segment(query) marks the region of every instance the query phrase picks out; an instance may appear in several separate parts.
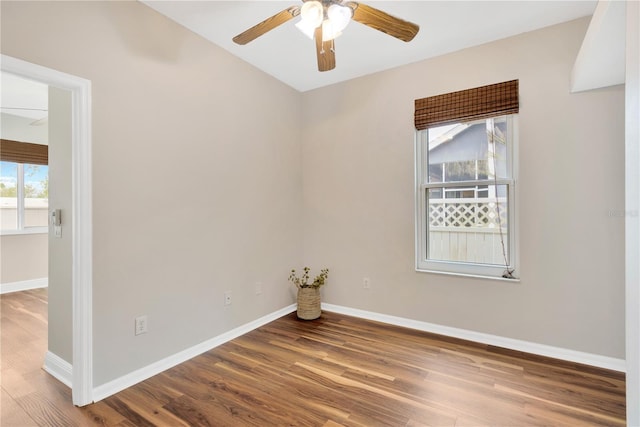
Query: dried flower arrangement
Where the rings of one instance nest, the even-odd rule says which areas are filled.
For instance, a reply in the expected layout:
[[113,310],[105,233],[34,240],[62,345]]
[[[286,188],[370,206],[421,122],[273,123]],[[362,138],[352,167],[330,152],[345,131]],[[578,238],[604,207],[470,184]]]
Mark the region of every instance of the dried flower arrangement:
[[296,270],[292,269],[288,280],[295,284],[299,288],[318,288],[324,285],[328,277],[329,270],[325,268],[321,270],[320,274],[315,277],[312,283],[309,284],[308,282],[310,278],[309,274],[310,268],[308,267],[304,267],[302,276],[298,277],[296,274]]

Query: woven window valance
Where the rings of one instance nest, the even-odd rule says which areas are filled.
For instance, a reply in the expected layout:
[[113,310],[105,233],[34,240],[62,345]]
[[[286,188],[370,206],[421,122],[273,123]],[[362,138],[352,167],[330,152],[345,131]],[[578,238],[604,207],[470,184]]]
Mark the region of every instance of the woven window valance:
[[415,126],[419,131],[432,126],[481,119],[499,115],[518,113],[519,109],[518,80],[504,82],[430,97],[415,100]]
[[21,163],[44,165],[48,165],[48,146],[39,144],[21,142],[2,139],[0,141],[0,160]]

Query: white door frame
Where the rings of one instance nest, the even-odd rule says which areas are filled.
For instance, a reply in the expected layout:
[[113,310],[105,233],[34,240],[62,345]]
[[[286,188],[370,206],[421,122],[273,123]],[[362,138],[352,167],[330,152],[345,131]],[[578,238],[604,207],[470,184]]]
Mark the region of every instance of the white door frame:
[[74,405],[82,406],[93,402],[92,309],[92,210],[91,135],[91,81],[5,55],[1,55],[0,68],[4,71],[52,86],[70,91],[72,95],[72,264],[72,306],[73,324],[72,399]]
[[626,294],[626,358],[627,366],[626,375],[627,425],[632,426],[640,426],[640,268],[637,263],[640,256],[640,174],[639,170],[640,158],[640,64],[639,46],[640,26],[640,3],[632,1],[626,1],[626,69],[625,92],[625,138],[626,142],[625,163],[625,218]]

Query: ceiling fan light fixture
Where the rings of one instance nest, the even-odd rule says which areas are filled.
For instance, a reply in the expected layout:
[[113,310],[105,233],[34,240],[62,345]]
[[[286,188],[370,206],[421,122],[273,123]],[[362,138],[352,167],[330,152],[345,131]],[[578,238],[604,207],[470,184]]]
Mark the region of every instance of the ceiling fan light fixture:
[[322,22],[324,18],[324,8],[321,2],[316,0],[312,0],[304,3],[300,11],[301,21],[305,21],[307,24],[305,25],[313,26],[313,28],[317,28]]
[[325,42],[330,41],[336,38],[342,34],[342,31],[337,31],[337,27],[335,25],[331,20],[328,19],[322,22],[322,41]]
[[329,6],[327,10],[327,17],[330,21],[334,30],[338,32],[342,32],[347,26],[351,20],[353,16],[353,10],[351,7],[338,4],[334,3]]
[[329,6],[327,10],[327,19],[323,21],[322,26],[323,42],[329,41],[339,37],[347,26],[351,19],[354,11],[349,7],[334,3]]
[[314,37],[314,33],[316,28],[321,25],[324,18],[324,8],[321,2],[314,0],[305,2],[301,8],[300,13],[301,20],[295,24],[295,25],[300,31],[312,40]]
[[322,72],[331,70],[335,68],[335,45],[332,41],[341,34],[351,20],[355,21],[405,42],[411,41],[417,34],[419,30],[419,25],[392,16],[378,9],[353,0],[302,0],[302,6],[291,6],[258,23],[252,27],[237,35],[232,39],[236,44],[245,45],[275,28],[300,15],[300,20],[295,26],[315,42],[318,70]]
[[308,21],[302,19],[294,25],[304,34],[311,39],[313,39],[316,26],[310,25]]

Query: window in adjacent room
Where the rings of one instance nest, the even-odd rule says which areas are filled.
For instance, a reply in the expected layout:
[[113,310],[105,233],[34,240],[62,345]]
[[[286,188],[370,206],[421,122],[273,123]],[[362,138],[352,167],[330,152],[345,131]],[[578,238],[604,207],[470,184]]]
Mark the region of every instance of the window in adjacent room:
[[509,82],[416,100],[416,223],[416,266],[418,270],[495,277],[515,278],[516,264],[515,217],[515,173],[514,169],[515,131],[518,109],[518,81]]
[[0,231],[5,234],[32,232],[47,232],[48,222],[48,151],[46,146],[2,140],[1,145],[2,150],[0,164]]

